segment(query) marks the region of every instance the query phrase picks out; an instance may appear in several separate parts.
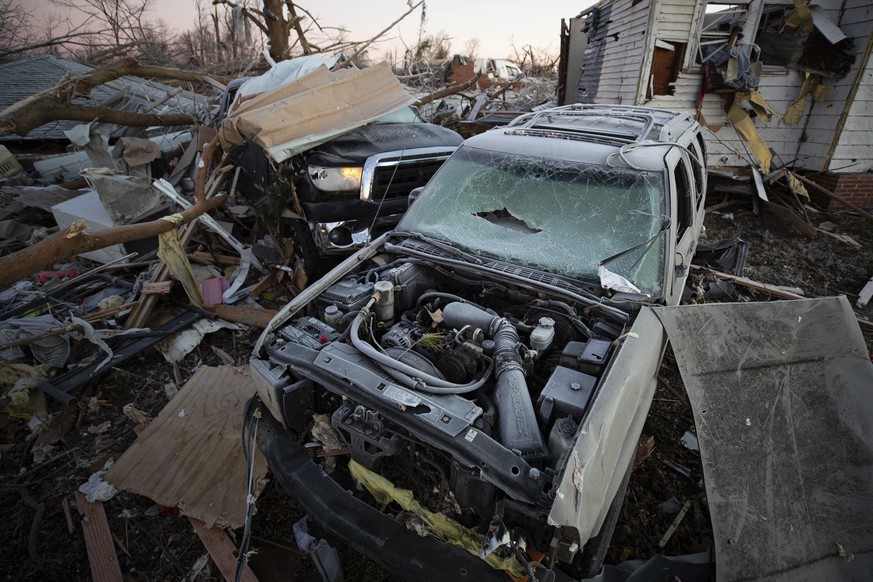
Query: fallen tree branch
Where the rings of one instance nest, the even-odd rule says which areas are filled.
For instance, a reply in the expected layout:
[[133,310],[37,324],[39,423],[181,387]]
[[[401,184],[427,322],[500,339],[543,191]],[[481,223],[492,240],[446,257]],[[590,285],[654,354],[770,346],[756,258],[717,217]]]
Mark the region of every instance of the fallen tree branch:
[[787,290],[779,286],[759,282],[743,277],[732,275],[700,266],[691,264],[691,269],[704,271],[713,276],[753,290],[765,292],[771,295],[785,299],[807,299],[807,297]]
[[461,92],[475,85],[481,73],[471,79],[465,82],[449,86],[434,92],[421,98],[414,103],[413,106],[420,107],[431,102],[444,97]]
[[225,201],[226,196],[217,196],[207,199],[205,191],[208,171],[218,146],[217,136],[205,147],[198,169],[195,185],[195,205],[179,214],[181,222],[177,224],[161,219],[138,224],[118,226],[94,232],[86,232],[87,226],[83,221],[77,221],[65,230],[54,234],[36,244],[4,257],[0,257],[0,289],[47,268],[57,263],[63,262],[78,254],[103,248],[116,244],[152,237],[191,222],[201,215],[221,205]]
[[348,60],[353,62],[358,57],[374,42],[390,30],[415,10],[425,2],[422,0],[413,5],[402,15],[373,37],[363,42],[363,43]]
[[205,75],[201,73],[148,65],[142,65],[130,56],[113,62],[86,74],[74,77],[66,77],[53,87],[35,94],[0,111],[0,136],[15,134],[23,137],[44,123],[59,120],[90,121],[95,120],[122,125],[145,127],[155,125],[190,125],[195,121],[191,116],[182,114],[160,115],[118,111],[110,108],[89,106],[69,103],[74,97],[88,96],[95,87],[127,75],[180,80],[203,83]]
[[[152,237],[178,227],[178,224],[159,219],[154,221],[131,225],[124,225],[93,232],[86,232],[87,225],[82,221],[78,221],[63,231],[54,234],[36,244],[4,257],[0,258],[0,289],[59,263],[66,261],[75,255],[107,247],[116,244]],[[187,224],[202,214],[219,206],[224,202],[225,196],[220,196],[196,205],[181,213],[181,224]]]

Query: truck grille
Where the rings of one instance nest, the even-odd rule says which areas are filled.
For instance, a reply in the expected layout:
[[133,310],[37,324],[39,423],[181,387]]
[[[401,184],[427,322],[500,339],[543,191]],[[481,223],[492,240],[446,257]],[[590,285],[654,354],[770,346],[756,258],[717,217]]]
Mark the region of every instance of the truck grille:
[[407,197],[411,190],[426,184],[452,152],[454,148],[446,150],[414,153],[406,152],[393,152],[372,156],[365,165],[362,180],[361,198],[365,200],[378,201],[384,199],[395,199]]

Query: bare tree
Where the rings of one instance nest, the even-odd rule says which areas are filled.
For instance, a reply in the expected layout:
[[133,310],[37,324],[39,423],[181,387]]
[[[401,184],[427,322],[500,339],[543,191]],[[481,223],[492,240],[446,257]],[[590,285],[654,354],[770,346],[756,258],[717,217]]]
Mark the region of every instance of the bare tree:
[[469,58],[477,58],[480,46],[480,40],[474,37],[467,40],[464,46],[464,52],[465,56]]
[[31,23],[32,15],[18,0],[0,0],[0,56],[13,48],[30,44]]
[[70,9],[84,15],[89,19],[90,23],[98,28],[107,28],[110,36],[116,46],[132,42],[143,40],[149,25],[145,20],[146,13],[149,7],[149,0],[55,0],[56,4]]

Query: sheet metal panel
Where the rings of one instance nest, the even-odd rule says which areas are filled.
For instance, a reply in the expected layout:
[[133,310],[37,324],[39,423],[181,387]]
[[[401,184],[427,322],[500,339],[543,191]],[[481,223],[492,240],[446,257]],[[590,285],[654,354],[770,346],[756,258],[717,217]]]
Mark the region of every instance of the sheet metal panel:
[[[845,297],[822,299],[739,304],[716,304],[655,309],[670,338],[694,414],[715,538],[718,580],[873,580],[873,366],[853,312]],[[851,561],[839,555],[839,547],[854,555]]]

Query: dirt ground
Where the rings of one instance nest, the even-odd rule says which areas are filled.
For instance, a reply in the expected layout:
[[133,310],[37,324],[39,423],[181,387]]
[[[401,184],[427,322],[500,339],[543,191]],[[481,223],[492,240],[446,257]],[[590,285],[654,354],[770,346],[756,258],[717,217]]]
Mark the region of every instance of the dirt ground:
[[[63,430],[44,462],[35,465],[26,422],[0,414],[0,521],[0,570],[2,578],[15,581],[90,580],[91,574],[73,493],[111,453],[121,453],[135,439],[134,423],[120,412],[129,402],[154,418],[168,401],[165,386],[176,381],[175,371],[151,350],[82,390],[77,403],[63,407],[49,400],[49,413],[57,413],[56,426]],[[644,434],[641,461],[634,473],[608,557],[610,563],[657,554],[676,555],[710,550],[712,541],[699,455],[680,444],[681,437],[695,427],[673,356],[668,351]],[[707,215],[705,239],[711,241],[738,236],[751,244],[745,276],[763,282],[800,288],[807,297],[844,294],[852,301],[873,273],[873,224],[853,213],[835,210],[814,215],[813,221],[834,223],[836,232],[851,236],[862,248],[822,235],[807,240],[783,220],[770,214],[754,215],[747,201]],[[104,504],[120,562],[127,580],[221,580],[217,568],[205,559],[205,549],[185,518],[140,496],[122,493]],[[252,530],[253,569],[261,580],[320,580],[310,559],[297,550],[292,525],[305,514],[272,483],[259,499]],[[258,331],[235,332],[223,330],[212,335],[178,366],[183,383],[198,366],[223,364],[211,347],[219,347],[238,363],[245,363]],[[397,579],[337,542],[347,581],[387,581]],[[764,293],[739,289],[733,301],[773,300]],[[688,510],[668,541],[658,545],[686,501]],[[71,503],[73,529],[69,532],[62,501]],[[111,422],[107,431],[96,435],[87,429]],[[873,347],[873,328],[863,328],[868,345]],[[321,536],[318,526],[310,521],[310,533]],[[240,530],[231,535],[238,544]],[[859,316],[870,316],[873,306]]]

